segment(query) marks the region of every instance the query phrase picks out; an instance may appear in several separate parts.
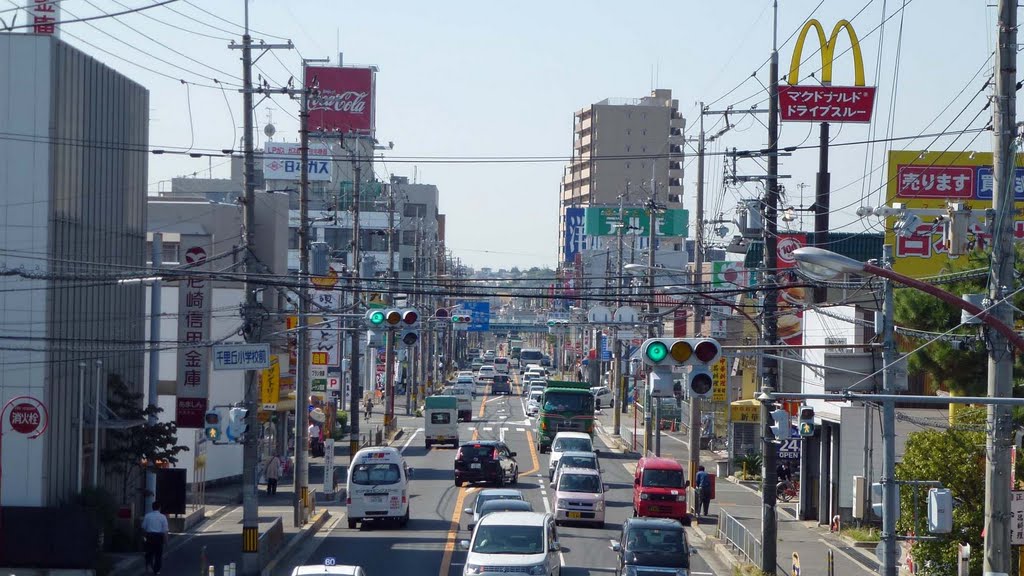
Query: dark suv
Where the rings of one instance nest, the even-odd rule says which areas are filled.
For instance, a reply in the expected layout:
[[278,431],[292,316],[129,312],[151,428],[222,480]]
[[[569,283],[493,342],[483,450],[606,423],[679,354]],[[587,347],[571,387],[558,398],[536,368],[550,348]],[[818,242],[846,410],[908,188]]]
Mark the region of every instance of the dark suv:
[[511,394],[511,385],[509,376],[506,374],[496,374],[491,385],[491,395],[503,394],[507,395]]
[[507,482],[516,485],[518,477],[518,465],[515,459],[516,453],[511,451],[505,443],[498,441],[474,441],[465,443],[458,450],[454,464],[455,486],[460,486],[464,483],[473,482],[489,482],[502,487]]
[[634,517],[627,518],[623,524],[620,540],[612,540],[609,548],[618,553],[618,572],[643,573],[645,568],[667,569],[681,571],[688,571],[690,566],[690,555],[697,553],[689,545],[682,525],[678,520],[658,518]]

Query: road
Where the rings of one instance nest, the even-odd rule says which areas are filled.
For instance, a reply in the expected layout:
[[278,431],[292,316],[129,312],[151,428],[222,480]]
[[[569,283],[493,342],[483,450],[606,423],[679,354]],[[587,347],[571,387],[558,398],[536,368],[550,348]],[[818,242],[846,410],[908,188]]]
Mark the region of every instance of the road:
[[[327,526],[278,566],[275,575],[288,576],[292,567],[305,564],[321,564],[327,556],[335,558],[338,564],[361,565],[369,576],[385,574],[404,574],[430,576],[461,576],[466,553],[458,546],[458,541],[471,537],[460,510],[471,505],[479,486],[456,488],[453,481],[454,450],[447,448],[424,449],[421,430],[405,436],[401,442],[406,459],[414,471],[411,487],[411,520],[405,529],[387,527],[348,529],[342,506],[331,511],[334,516]],[[551,510],[551,492],[547,486],[548,454],[537,454],[534,447],[532,421],[526,417],[520,395],[494,397],[480,396],[475,401],[473,422],[460,424],[460,437],[465,441],[474,437],[482,439],[503,439],[516,454],[520,472],[519,488],[537,511]],[[608,548],[610,539],[617,538],[623,520],[631,514],[631,476],[626,466],[635,462],[630,457],[613,453],[598,440],[605,484],[609,485],[606,527],[602,529],[583,527],[559,527],[563,559],[562,575],[614,574],[618,556]],[[720,568],[713,573],[704,557],[705,551],[701,550],[692,560],[691,574],[727,574]],[[691,544],[698,540],[691,536]]]

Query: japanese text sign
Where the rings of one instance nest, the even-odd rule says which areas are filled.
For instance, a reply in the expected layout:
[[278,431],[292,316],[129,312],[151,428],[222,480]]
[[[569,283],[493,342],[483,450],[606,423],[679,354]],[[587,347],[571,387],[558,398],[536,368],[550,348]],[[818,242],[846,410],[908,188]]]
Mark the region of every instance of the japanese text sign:
[[30,33],[37,34],[59,36],[58,26],[57,25],[60,21],[60,0],[27,0],[26,5],[26,10],[29,22],[32,26],[28,29]]
[[214,356],[213,360],[214,370],[240,370],[263,369],[270,367],[270,344],[224,344],[213,347]]
[[[211,282],[207,277],[199,275],[182,277],[179,281],[177,374],[175,419],[178,428],[203,428],[208,399],[210,364],[210,331],[212,300]],[[186,263],[192,271],[205,272],[210,237],[182,235],[180,245]]]

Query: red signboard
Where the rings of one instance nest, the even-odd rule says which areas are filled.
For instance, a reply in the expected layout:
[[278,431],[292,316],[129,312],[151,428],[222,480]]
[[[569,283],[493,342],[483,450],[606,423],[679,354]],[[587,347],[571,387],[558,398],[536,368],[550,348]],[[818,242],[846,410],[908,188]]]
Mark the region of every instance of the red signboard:
[[805,288],[799,285],[805,283],[800,277],[795,274],[796,260],[792,253],[796,249],[807,246],[807,235],[781,233],[778,238],[777,249],[778,282],[780,287],[777,293],[777,333],[780,340],[789,345],[799,345],[803,343],[802,334],[803,312],[805,292]]
[[309,100],[309,116],[310,128],[315,131],[349,133],[372,133],[374,129],[374,74],[371,68],[329,67],[307,67],[306,72],[306,86],[315,88]]
[[784,121],[866,123],[871,121],[876,87],[856,86],[820,86],[780,85],[778,90],[780,117]]
[[687,336],[687,322],[688,314],[687,310],[679,308],[673,312],[673,337],[678,338],[683,338]]
[[21,434],[32,434],[44,423],[39,409],[34,405],[25,401],[14,406],[9,414],[9,421],[12,429]]

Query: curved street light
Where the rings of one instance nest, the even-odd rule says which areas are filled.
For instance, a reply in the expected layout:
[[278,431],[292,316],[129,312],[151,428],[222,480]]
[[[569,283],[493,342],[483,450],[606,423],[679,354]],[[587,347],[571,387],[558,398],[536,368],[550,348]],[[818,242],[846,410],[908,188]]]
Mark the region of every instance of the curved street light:
[[1019,351],[1024,352],[1024,338],[990,312],[953,294],[927,283],[876,265],[859,261],[824,249],[813,247],[802,247],[792,253],[798,263],[799,268],[811,278],[821,281],[832,280],[840,274],[866,274],[888,279],[903,285],[931,295],[950,305],[969,313],[1007,338]]

